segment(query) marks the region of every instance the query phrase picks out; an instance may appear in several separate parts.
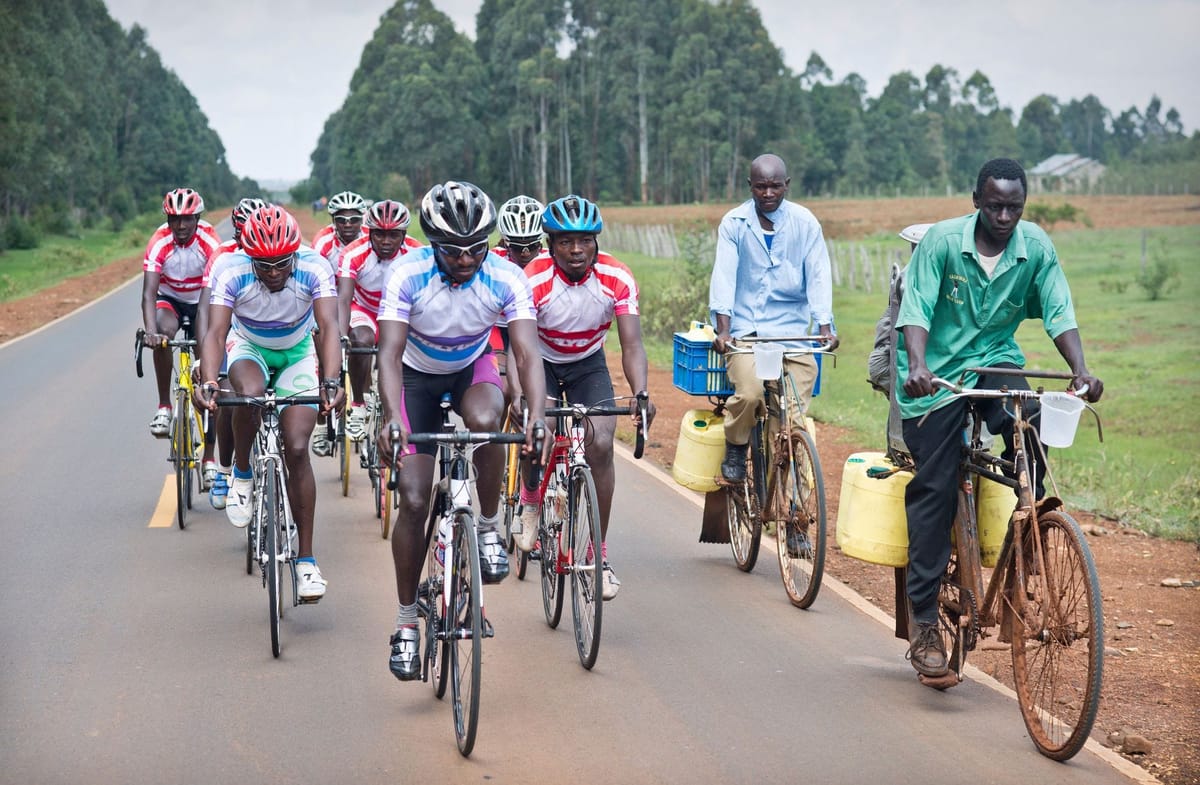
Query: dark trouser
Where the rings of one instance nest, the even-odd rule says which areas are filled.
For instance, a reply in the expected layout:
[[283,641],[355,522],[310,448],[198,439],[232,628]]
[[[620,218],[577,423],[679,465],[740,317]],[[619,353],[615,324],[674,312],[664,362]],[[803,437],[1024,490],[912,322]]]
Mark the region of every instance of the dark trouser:
[[[957,506],[958,469],[965,446],[963,431],[967,421],[968,400],[960,399],[929,413],[924,423],[918,426],[921,417],[903,419],[903,436],[918,469],[906,488],[905,503],[909,541],[906,590],[916,622],[935,622],[937,617],[937,597],[941,579],[950,558],[950,534]],[[1012,419],[999,399],[976,399],[976,407],[991,433],[1002,435],[1005,445],[1002,457],[1011,459],[1013,452]],[[992,375],[979,377],[978,388],[996,388],[1006,385],[1011,389],[1030,389],[1024,377]],[[1039,460],[1035,467],[1035,490],[1037,499],[1043,496],[1044,464]],[[1036,438],[1031,431],[1026,446],[1031,457],[1037,455]],[[1026,415],[1030,416],[1037,411],[1037,402],[1026,405]]]

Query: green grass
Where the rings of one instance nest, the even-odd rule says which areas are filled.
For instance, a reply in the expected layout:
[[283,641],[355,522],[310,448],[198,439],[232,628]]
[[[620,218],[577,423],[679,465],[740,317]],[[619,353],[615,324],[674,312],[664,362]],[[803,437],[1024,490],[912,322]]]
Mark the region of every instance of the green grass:
[[28,296],[68,278],[84,274],[126,257],[140,257],[150,236],[161,221],[161,215],[143,217],[129,223],[118,233],[105,229],[85,229],[75,238],[58,235],[42,235],[39,248],[25,250],[9,249],[0,255],[0,302]]
[[[1200,457],[1191,457],[1191,442],[1200,431],[1200,306],[1200,271],[1194,263],[1200,249],[1200,227],[1170,227],[1150,230],[1147,246],[1150,264],[1158,253],[1176,264],[1182,275],[1163,299],[1153,301],[1133,282],[1141,267],[1141,230],[1086,230],[1056,233],[1054,239],[1069,279],[1090,370],[1105,382],[1105,397],[1095,406],[1103,421],[1104,443],[1100,443],[1086,412],[1072,448],[1052,452],[1054,472],[1062,495],[1070,506],[1109,516],[1157,535],[1200,541]],[[814,399],[813,414],[816,419],[849,428],[863,444],[883,449],[887,402],[866,383],[866,359],[873,343],[874,327],[885,305],[885,293],[853,291],[843,285],[835,289],[835,314],[841,341],[836,368],[825,365],[821,395]],[[1027,322],[1017,334],[1030,367],[1065,370],[1065,364],[1038,322]],[[630,254],[619,255],[633,270],[643,291],[683,269],[682,265]],[[869,252],[889,254],[899,242],[890,233],[863,240]],[[669,368],[671,347],[660,342],[647,347],[652,363]]]

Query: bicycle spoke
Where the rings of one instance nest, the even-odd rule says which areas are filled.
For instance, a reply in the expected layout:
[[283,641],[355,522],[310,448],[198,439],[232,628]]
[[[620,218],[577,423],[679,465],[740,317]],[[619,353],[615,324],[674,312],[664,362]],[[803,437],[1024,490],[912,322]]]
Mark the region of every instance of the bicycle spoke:
[[482,585],[478,540],[474,519],[469,515],[459,514],[455,524],[455,555],[450,580],[451,612],[453,635],[451,658],[453,666],[451,691],[456,739],[460,753],[467,757],[473,749],[478,728],[482,658],[481,654],[483,613],[481,597]]
[[815,446],[808,432],[802,432],[796,439],[781,438],[777,451],[784,453],[776,477],[775,511],[777,546],[782,581],[793,605],[802,608],[810,607],[818,594],[822,580],[826,543],[825,501],[823,479]]
[[601,586],[602,546],[596,490],[590,470],[586,467],[576,467],[573,472],[569,543],[574,629],[577,649],[583,667],[590,670],[595,664],[599,650],[603,605]]

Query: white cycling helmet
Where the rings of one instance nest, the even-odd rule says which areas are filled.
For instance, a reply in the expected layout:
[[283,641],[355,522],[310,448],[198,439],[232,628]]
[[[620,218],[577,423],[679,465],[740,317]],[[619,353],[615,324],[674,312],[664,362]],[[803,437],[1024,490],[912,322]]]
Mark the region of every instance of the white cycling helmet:
[[328,212],[332,215],[344,210],[351,210],[359,212],[360,214],[365,213],[369,206],[369,204],[363,197],[356,193],[349,191],[344,191],[334,195],[328,202],[327,207]]
[[540,239],[543,232],[542,225],[542,214],[545,206],[533,197],[519,195],[501,204],[498,213],[498,232],[507,241],[530,242]]

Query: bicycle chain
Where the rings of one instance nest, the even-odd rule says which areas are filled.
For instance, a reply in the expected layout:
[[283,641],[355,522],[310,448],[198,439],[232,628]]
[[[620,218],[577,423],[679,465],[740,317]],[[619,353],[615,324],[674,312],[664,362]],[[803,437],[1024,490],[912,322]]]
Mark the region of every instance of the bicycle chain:
[[978,606],[974,591],[958,584],[943,580],[944,586],[950,587],[958,592],[960,606],[965,605],[968,611],[969,623],[963,631],[963,649],[968,652],[974,650],[981,632],[979,620]]

